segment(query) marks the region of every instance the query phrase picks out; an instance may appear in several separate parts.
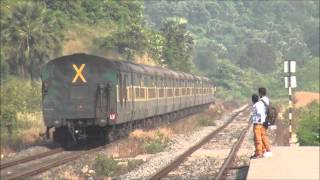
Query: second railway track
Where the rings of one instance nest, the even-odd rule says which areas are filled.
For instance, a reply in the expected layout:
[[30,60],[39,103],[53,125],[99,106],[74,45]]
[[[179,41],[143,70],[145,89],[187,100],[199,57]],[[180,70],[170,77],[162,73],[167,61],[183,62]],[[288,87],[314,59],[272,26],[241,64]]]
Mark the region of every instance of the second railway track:
[[62,152],[64,150],[61,148],[57,148],[47,151],[43,152],[33,155],[16,159],[5,161],[0,163],[0,168],[1,170],[6,168],[21,164],[21,163],[25,163],[31,161],[55,154]]
[[83,155],[86,154],[102,150],[105,146],[98,146],[100,147],[93,148],[89,150],[69,151],[65,151],[59,148],[51,151],[46,152],[39,154],[40,156],[35,155],[24,158],[18,160],[5,163],[1,164],[1,179],[6,180],[19,179],[23,179],[29,176],[35,175],[41,173],[54,167],[56,167],[77,159]]
[[[232,163],[235,157],[237,152],[241,145],[246,133],[251,125],[248,122],[248,107],[247,107],[232,115],[232,117],[227,122],[204,138],[193,146],[188,149],[183,153],[177,157],[167,165],[160,169],[146,179],[192,179],[196,178],[219,179],[223,179],[226,172]],[[226,142],[228,138],[231,139],[237,138],[236,142],[231,144],[226,144],[225,146],[229,147],[229,151],[228,155],[221,159],[219,163],[221,168],[217,168],[216,172],[212,172],[210,176],[203,175],[199,177],[191,176],[183,177],[183,171],[187,171],[191,169],[197,169],[192,167],[185,168],[181,166],[187,159],[192,154],[200,149],[208,149],[210,150],[210,146],[214,146],[218,144],[216,143],[221,140]],[[191,167],[194,163],[190,162],[188,163]],[[178,170],[180,172],[174,172]],[[191,173],[185,172],[186,174]],[[213,151],[216,149],[211,149]]]

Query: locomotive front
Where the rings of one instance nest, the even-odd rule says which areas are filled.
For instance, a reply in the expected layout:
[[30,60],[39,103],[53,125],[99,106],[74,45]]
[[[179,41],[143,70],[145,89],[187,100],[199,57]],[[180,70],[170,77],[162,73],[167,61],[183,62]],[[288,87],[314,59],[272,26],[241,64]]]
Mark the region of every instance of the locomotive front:
[[114,66],[111,61],[107,61],[99,57],[82,54],[74,54],[76,55],[66,56],[53,60],[46,64],[42,74],[43,112],[44,121],[47,127],[47,136],[49,133],[49,129],[53,127],[55,128],[53,135],[54,140],[64,144],[60,141],[77,141],[81,139],[86,139],[90,130],[95,133],[98,130],[104,131],[103,127],[111,123],[116,117],[116,96],[115,94],[116,74]]

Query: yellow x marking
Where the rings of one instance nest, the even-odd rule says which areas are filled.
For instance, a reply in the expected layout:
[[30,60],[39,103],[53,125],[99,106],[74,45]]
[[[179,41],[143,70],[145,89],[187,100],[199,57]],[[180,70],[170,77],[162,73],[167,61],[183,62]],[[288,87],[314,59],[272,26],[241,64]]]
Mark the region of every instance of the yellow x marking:
[[74,63],[73,66],[74,70],[75,68],[76,73],[75,77],[73,79],[72,83],[75,83],[79,77],[81,78],[79,79],[83,80],[81,81],[85,83],[87,82],[82,73],[83,70],[85,66],[85,64],[81,64],[80,68],[78,68]]

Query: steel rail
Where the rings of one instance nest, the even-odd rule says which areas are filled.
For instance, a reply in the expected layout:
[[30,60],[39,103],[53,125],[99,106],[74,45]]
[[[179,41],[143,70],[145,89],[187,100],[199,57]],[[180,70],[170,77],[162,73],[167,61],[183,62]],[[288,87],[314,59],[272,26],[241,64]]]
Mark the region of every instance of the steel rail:
[[236,117],[242,112],[243,112],[247,109],[248,105],[246,105],[246,106],[237,112],[232,115],[226,123],[217,129],[215,130],[205,137],[199,142],[174,159],[174,160],[167,165],[156,172],[147,178],[148,179],[152,180],[156,180],[160,179],[164,177],[175,168],[179,166],[185,159],[202,146],[208,142],[216,135],[222,130],[226,127],[232,122],[233,122]]
[[104,147],[105,146],[101,146],[96,148],[85,151],[83,151],[71,154],[67,154],[65,155],[61,158],[56,158],[53,160],[46,162],[38,163],[38,166],[36,165],[33,166],[24,170],[6,175],[2,176],[1,178],[8,180],[19,179],[35,175],[50,169],[69,162],[73,160],[77,159],[81,156],[89,153],[99,151],[103,149]]
[[237,153],[240,148],[243,141],[245,137],[245,136],[249,129],[251,125],[251,123],[248,123],[247,127],[243,130],[242,130],[238,139],[236,143],[235,142],[227,158],[224,162],[220,169],[219,168],[219,172],[215,179],[216,180],[223,180],[224,178],[224,176],[232,164]]
[[17,165],[23,163],[38,159],[55,154],[56,154],[63,151],[63,149],[62,148],[58,148],[56,149],[55,149],[38,154],[22,158],[16,160],[12,160],[5,162],[1,162],[0,165],[0,169],[2,169]]

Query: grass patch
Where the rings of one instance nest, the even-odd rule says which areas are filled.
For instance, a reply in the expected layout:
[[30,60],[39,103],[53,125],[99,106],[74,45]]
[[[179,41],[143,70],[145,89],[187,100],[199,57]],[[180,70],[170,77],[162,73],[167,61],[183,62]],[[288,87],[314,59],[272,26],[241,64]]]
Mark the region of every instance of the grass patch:
[[116,172],[118,168],[118,162],[112,158],[110,158],[104,155],[99,154],[96,158],[95,162],[94,167],[98,175],[107,176],[113,176]]
[[202,118],[198,120],[198,126],[215,126],[216,125],[213,119],[209,117],[202,117]]
[[130,134],[129,138],[136,140],[141,143],[146,153],[151,153],[151,154],[155,153],[160,152],[169,144],[171,135],[172,135],[172,131],[170,129],[162,128],[160,129],[152,130],[150,131],[136,130]]
[[144,161],[140,159],[135,159],[133,160],[129,160],[128,162],[127,171],[130,171],[134,169],[143,163]]
[[113,158],[108,157],[105,155],[100,154],[95,158],[94,168],[98,176],[102,176],[113,177],[118,176],[122,174],[124,174],[134,169],[140,165],[144,162],[142,159],[130,159],[126,161],[120,161]]

